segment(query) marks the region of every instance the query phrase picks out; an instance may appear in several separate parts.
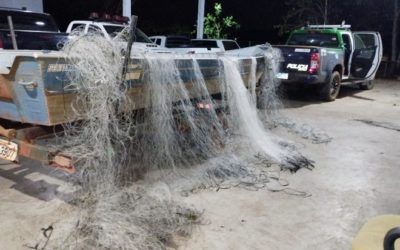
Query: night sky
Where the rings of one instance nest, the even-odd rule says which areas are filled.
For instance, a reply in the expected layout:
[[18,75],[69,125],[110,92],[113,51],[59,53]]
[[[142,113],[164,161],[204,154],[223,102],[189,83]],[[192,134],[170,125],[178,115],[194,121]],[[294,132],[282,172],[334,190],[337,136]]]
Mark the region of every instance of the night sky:
[[[232,33],[230,38],[236,38],[241,44],[258,43],[267,41],[273,43],[284,42],[286,38],[278,36],[278,30],[274,27],[282,22],[282,17],[285,16],[290,6],[286,5],[287,0],[206,0],[206,12],[211,11],[215,2],[221,2],[223,6],[223,15],[233,15],[236,20],[240,23],[240,29]],[[188,35],[194,30],[197,18],[197,0],[133,0],[132,3],[133,14],[139,16],[139,21],[138,25],[143,31],[149,35],[181,34]],[[44,0],[44,8],[45,12],[52,14],[63,32],[70,21],[78,19],[86,19],[91,11],[102,13],[118,14],[122,13],[122,0],[48,0]],[[386,46],[390,45],[390,21],[391,9],[390,0],[365,0],[370,5],[364,4],[359,7],[345,8],[339,12],[338,20],[345,20],[353,25],[353,27],[362,30],[376,30],[381,32]],[[339,1],[344,6],[347,4],[363,0],[353,0],[351,1]],[[375,12],[367,13],[371,7]]]

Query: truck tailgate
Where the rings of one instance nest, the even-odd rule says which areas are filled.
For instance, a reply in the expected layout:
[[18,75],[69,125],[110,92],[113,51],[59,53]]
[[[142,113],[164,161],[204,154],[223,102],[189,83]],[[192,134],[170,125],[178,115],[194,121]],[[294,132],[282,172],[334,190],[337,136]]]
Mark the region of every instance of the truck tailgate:
[[313,47],[299,46],[281,45],[273,46],[280,49],[282,57],[280,67],[280,73],[281,73],[278,77],[285,80],[290,78],[291,73],[302,73],[307,74],[308,69],[310,65],[311,53],[315,53],[319,52],[319,48]]

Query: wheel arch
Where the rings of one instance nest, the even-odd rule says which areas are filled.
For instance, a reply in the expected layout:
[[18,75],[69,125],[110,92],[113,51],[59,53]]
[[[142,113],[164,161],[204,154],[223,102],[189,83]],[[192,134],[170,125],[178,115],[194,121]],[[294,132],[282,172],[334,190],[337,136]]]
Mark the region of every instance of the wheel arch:
[[332,73],[336,71],[339,72],[341,78],[343,78],[343,66],[339,64],[337,65],[333,68]]

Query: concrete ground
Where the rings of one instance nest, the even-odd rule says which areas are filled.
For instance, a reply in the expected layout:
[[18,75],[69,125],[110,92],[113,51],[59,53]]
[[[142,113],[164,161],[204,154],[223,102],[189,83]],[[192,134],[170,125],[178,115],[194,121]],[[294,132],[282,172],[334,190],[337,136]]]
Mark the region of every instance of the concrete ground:
[[[195,228],[192,236],[181,245],[180,249],[251,249],[276,250],[351,249],[351,242],[360,228],[369,218],[383,214],[400,214],[400,82],[377,80],[375,89],[368,91],[360,91],[356,88],[343,88],[336,102],[321,103],[310,95],[297,95],[286,100],[284,113],[298,122],[307,124],[324,131],[333,139],[328,144],[314,144],[296,135],[289,136],[301,147],[301,152],[316,162],[316,167],[313,171],[301,170],[294,174],[283,173],[292,188],[310,193],[310,197],[305,198],[282,193],[274,193],[266,190],[252,191],[236,188],[216,191],[203,191],[185,198],[185,202],[189,203],[200,209],[204,209],[204,216],[202,224]],[[0,163],[0,249],[27,249],[34,246],[41,234],[41,229],[56,223],[73,208],[66,203],[70,197],[72,191],[64,176],[43,168],[29,161],[24,161],[21,166]]]

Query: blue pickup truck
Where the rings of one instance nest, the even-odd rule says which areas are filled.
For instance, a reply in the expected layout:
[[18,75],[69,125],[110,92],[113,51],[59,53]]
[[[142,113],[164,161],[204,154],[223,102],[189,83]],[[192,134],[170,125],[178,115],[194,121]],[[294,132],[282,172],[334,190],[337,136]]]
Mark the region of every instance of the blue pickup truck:
[[274,46],[281,50],[282,58],[278,77],[286,85],[294,85],[298,86],[313,85],[318,88],[321,99],[327,101],[334,101],[339,93],[340,86],[344,83],[358,84],[360,88],[365,90],[373,88],[373,82],[381,60],[383,50],[381,37],[378,32],[352,32],[349,25],[310,25],[293,31],[285,45]]

